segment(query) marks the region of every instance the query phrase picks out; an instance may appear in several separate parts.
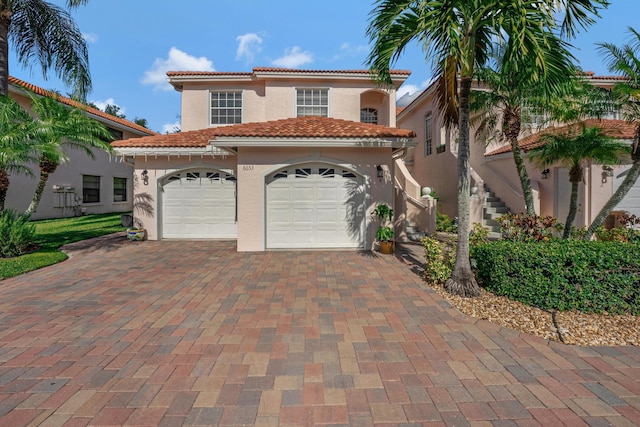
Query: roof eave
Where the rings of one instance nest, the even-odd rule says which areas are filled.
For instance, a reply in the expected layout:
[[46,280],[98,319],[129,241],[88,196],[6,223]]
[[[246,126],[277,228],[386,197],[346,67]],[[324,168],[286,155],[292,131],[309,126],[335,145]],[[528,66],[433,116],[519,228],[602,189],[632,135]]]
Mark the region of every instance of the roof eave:
[[122,156],[178,156],[202,156],[206,155],[223,156],[235,155],[235,152],[223,148],[215,147],[211,145],[207,145],[206,147],[113,147],[116,154]]
[[396,137],[347,138],[273,138],[251,137],[218,137],[209,141],[211,145],[222,148],[223,147],[329,147],[342,148],[365,147],[397,148],[414,147],[418,144],[412,138]]

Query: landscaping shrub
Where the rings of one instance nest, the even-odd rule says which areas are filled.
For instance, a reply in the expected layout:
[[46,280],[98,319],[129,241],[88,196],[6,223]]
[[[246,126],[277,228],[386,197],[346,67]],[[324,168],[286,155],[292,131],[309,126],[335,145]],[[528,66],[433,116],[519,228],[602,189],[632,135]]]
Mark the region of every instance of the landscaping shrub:
[[421,240],[425,251],[425,270],[424,275],[426,280],[431,283],[442,284],[449,278],[454,267],[456,255],[455,244],[452,242],[443,242],[434,237],[427,236]]
[[443,213],[438,212],[436,216],[436,231],[440,232],[453,233],[457,233],[457,226],[455,220],[451,218],[447,215]]
[[501,216],[497,220],[500,224],[503,239],[517,241],[545,241],[549,240],[555,236],[562,230],[563,226],[559,224],[556,218],[549,216],[544,217],[533,214],[527,214],[523,213],[513,214],[509,213]]
[[523,242],[503,240],[471,247],[471,256],[476,260],[476,276],[480,284],[492,293],[544,309],[569,310],[575,309],[588,313],[628,313],[640,316],[640,245],[617,242],[589,242],[573,240],[553,240],[546,242]]
[[24,254],[29,246],[33,243],[35,234],[35,225],[29,222],[29,216],[24,214],[18,215],[12,210],[6,209],[0,212],[0,257],[5,258],[18,256]]

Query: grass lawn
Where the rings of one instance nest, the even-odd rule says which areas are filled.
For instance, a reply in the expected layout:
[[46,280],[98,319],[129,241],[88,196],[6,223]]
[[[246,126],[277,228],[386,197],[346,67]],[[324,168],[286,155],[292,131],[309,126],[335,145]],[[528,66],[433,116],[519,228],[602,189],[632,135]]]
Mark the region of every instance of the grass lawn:
[[13,277],[24,273],[60,262],[67,259],[67,255],[58,250],[62,245],[125,230],[121,225],[121,213],[111,213],[109,214],[91,215],[69,218],[34,221],[36,228],[36,239],[34,243],[38,246],[38,250],[18,257],[10,258],[0,258],[0,278]]

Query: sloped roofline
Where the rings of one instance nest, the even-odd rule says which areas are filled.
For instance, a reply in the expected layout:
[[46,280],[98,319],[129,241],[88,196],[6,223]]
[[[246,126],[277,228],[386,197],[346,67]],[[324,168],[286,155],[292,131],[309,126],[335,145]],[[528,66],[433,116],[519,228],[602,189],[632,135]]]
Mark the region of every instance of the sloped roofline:
[[47,90],[17,78],[9,76],[9,82],[10,88],[14,87],[16,91],[27,91],[43,97],[52,98],[63,104],[86,111],[89,114],[97,117],[99,121],[108,121],[115,124],[118,127],[124,127],[135,133],[147,136],[159,134],[151,130],[126,119],[120,118],[66,97],[62,96],[55,92]]
[[[341,70],[322,70],[300,69],[269,67],[256,67],[250,72],[230,72],[208,71],[171,71],[167,72],[168,82],[173,85],[176,90],[181,91],[183,83],[188,82],[219,80],[258,80],[284,78],[297,78],[308,79],[333,77],[344,79],[356,79],[360,80],[364,78],[372,79],[373,75],[370,70],[361,69]],[[411,74],[411,70],[390,70],[391,77],[394,81],[398,88]]]

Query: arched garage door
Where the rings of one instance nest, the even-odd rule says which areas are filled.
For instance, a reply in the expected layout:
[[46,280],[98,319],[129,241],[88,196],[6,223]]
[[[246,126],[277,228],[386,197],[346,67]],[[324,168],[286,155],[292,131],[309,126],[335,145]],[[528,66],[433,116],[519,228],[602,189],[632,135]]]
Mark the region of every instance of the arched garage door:
[[162,238],[210,239],[215,238],[237,238],[236,180],[234,176],[223,171],[203,169],[177,172],[164,178],[162,189]]
[[365,188],[363,179],[350,171],[333,165],[321,164],[306,164],[281,169],[267,178],[266,189],[266,248],[362,248],[364,244],[364,216]]

